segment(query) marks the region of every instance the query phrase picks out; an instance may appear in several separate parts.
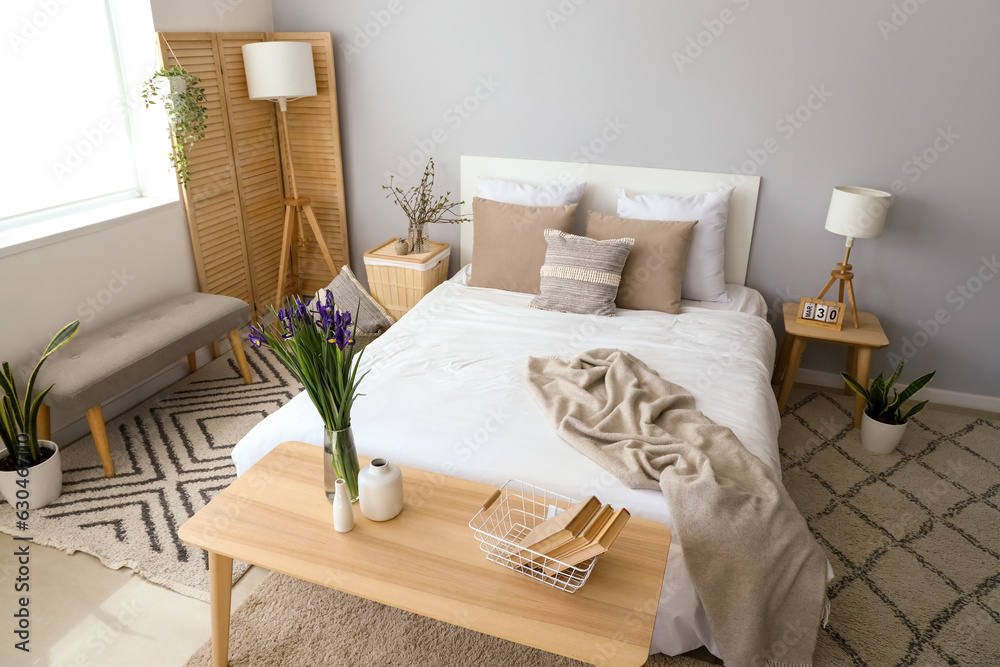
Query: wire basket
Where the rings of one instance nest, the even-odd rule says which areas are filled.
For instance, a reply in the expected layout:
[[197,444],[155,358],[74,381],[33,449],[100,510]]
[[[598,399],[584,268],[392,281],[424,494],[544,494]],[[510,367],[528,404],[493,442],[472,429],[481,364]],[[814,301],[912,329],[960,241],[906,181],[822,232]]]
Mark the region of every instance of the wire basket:
[[579,589],[587,580],[599,556],[594,557],[576,565],[569,565],[540,553],[519,546],[519,542],[536,526],[576,503],[574,499],[513,479],[508,481],[490,497],[469,524],[488,559],[553,587],[572,593]]

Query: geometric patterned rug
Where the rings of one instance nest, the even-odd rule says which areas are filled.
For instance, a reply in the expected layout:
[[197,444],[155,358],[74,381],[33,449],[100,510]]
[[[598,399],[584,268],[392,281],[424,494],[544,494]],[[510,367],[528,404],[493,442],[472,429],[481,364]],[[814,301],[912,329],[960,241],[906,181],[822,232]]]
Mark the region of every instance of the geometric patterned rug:
[[[832,605],[828,626],[821,630],[813,664],[817,667],[866,666],[870,667],[959,665],[971,667],[997,667],[1000,656],[1000,423],[929,408],[911,421],[899,450],[885,457],[866,453],[852,424],[853,397],[796,388],[782,422],[780,441],[785,485],[831,561],[836,575],[829,589]],[[233,615],[229,664],[233,667],[290,667],[301,664],[357,666],[474,664],[481,667],[516,664],[522,667],[583,666],[579,663],[276,574],[270,574]],[[705,667],[703,649],[698,657],[651,655],[646,667]],[[208,643],[189,660],[189,667],[211,665]],[[355,641],[377,631],[378,641]]]
[[[110,568],[128,567],[144,578],[191,597],[208,600],[207,554],[202,550],[184,545],[177,537],[178,528],[235,478],[235,468],[230,457],[234,445],[258,422],[299,393],[298,384],[269,350],[244,345],[254,382],[246,386],[230,352],[204,366],[148,400],[107,423],[106,429],[116,470],[115,478],[106,479],[90,434],[62,449],[63,491],[58,501],[31,513],[28,534],[16,531],[13,509],[0,499],[0,532],[33,536],[35,543],[92,554]],[[235,564],[234,580],[247,569],[244,564]]]
[[784,483],[829,557],[836,575],[829,588],[832,608],[828,626],[821,631],[815,665],[956,665],[983,667],[1000,665],[1000,421],[928,409],[911,420],[899,449],[889,455],[869,454],[860,444],[860,432],[852,428],[853,397],[798,389],[783,419],[780,437]]

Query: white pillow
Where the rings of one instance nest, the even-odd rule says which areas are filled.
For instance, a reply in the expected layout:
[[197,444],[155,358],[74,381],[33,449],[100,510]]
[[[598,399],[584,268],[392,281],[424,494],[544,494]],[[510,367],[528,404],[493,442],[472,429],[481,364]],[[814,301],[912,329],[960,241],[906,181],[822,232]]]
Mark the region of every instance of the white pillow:
[[628,196],[624,189],[616,189],[618,200],[617,214],[621,217],[642,220],[677,221],[699,221],[695,227],[682,282],[682,298],[695,301],[729,302],[725,281],[725,262],[724,239],[728,215],[729,201],[735,189],[731,186],[715,192],[709,192],[681,198],[664,195],[640,195]]
[[537,186],[527,184],[494,179],[478,178],[477,194],[481,198],[506,203],[525,206],[563,206],[579,203],[586,187],[586,182],[561,184],[555,183]]

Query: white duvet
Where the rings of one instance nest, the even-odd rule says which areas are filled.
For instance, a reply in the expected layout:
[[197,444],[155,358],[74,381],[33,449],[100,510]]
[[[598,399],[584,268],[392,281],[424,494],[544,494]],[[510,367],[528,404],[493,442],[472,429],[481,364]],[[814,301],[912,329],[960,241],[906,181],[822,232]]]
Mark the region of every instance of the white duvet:
[[[529,308],[530,295],[468,287],[455,280],[440,285],[365,351],[361,367],[369,369],[351,418],[359,454],[498,486],[512,477],[579,499],[592,494],[616,507],[625,506],[632,515],[662,522],[674,531],[672,516],[660,491],[629,489],[560,439],[530,395],[525,382],[528,356],[572,356],[592,348],[620,348],[638,357],[668,380],[689,389],[706,416],[731,428],[750,451],[780,473],[777,443],[779,416],[769,380],[776,346],[772,330],[760,314],[763,298],[751,289],[731,287],[731,304],[712,304],[725,310],[686,306],[679,315],[623,310],[611,318],[548,312]],[[702,607],[683,563],[683,549],[673,535],[650,653],[680,654],[703,645],[718,654]],[[242,474],[279,443],[294,439],[321,445],[323,423],[304,392],[253,428],[232,452],[238,474]]]

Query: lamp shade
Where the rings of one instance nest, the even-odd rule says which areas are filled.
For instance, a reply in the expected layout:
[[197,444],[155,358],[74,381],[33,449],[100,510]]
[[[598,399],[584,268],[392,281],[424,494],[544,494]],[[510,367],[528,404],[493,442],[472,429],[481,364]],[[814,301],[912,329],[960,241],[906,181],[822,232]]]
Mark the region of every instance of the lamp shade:
[[275,100],[282,98],[297,98],[317,95],[312,49],[310,44],[302,42],[280,42],[257,42],[243,45],[242,50],[250,100]]
[[892,202],[892,194],[883,191],[853,186],[838,186],[834,188],[825,226],[826,230],[852,238],[876,238],[882,233],[888,208]]

